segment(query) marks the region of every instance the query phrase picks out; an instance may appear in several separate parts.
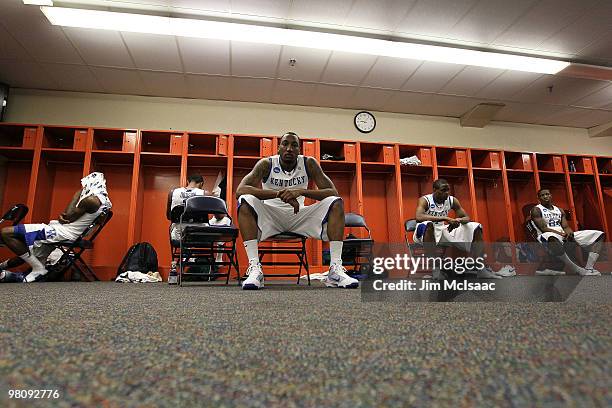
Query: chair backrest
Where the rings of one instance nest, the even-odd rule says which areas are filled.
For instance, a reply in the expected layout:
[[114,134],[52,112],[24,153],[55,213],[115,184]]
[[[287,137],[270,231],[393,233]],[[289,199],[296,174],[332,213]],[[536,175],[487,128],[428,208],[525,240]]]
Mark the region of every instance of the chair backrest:
[[350,228],[364,228],[367,232],[369,237],[371,236],[370,231],[366,224],[364,217],[362,215],[354,213],[345,213],[345,227]]
[[3,215],[0,222],[7,221],[12,221],[13,225],[17,225],[25,216],[29,210],[27,206],[23,204],[16,204]]
[[77,239],[77,241],[82,240],[86,240],[93,241],[113,216],[113,212],[109,209],[106,209],[101,212],[81,234]]
[[181,221],[188,220],[193,220],[197,222],[208,222],[210,215],[220,213],[228,216],[231,220],[224,200],[211,196],[195,196],[187,199],[182,213],[179,217]]
[[175,222],[172,218],[172,211],[171,207],[172,203],[172,197],[174,190],[175,189],[173,189],[169,191],[167,199],[167,204],[166,215],[167,219],[173,222]]
[[414,232],[416,229],[417,222],[416,219],[409,219],[404,222],[405,231],[406,233],[410,232]]
[[525,204],[521,209],[522,213],[525,220],[525,224],[524,224],[526,235],[533,240],[536,241],[538,235],[537,228],[535,224],[531,218],[531,212],[532,208],[538,204],[535,203]]

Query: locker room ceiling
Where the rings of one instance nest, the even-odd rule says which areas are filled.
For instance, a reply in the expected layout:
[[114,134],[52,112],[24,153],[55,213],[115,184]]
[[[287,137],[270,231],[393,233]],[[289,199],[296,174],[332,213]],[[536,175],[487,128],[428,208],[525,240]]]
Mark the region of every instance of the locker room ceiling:
[[[26,6],[19,0],[3,0],[0,4],[0,81],[21,88],[261,102],[459,117],[481,102],[501,102],[506,105],[493,120],[588,128],[612,122],[612,83],[609,71],[595,80],[567,75],[551,75],[281,46],[226,41],[52,26],[37,6]],[[176,16],[210,15],[220,19],[237,19],[296,28],[305,26],[334,31],[367,33],[389,39],[398,38],[552,57],[612,69],[612,0],[600,0],[286,0],[57,0],[54,5],[73,7],[78,4],[102,10],[121,11],[138,9],[145,13]],[[295,67],[290,66],[289,59],[296,59]]]

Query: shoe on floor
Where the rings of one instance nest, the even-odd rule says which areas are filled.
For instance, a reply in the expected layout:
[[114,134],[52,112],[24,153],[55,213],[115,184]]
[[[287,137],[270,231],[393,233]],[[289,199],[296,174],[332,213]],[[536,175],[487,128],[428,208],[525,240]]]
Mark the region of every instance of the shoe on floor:
[[18,273],[4,270],[0,272],[0,282],[5,283],[19,283],[24,282],[24,274],[22,273]]
[[485,268],[478,270],[477,274],[477,278],[480,279],[502,279],[502,276],[499,276],[494,273],[490,268],[491,267],[486,266]]
[[560,276],[565,275],[565,272],[564,271],[560,271],[549,269],[545,269],[543,270],[537,270],[535,271],[535,275],[542,276]]
[[593,268],[589,269],[585,269],[583,270],[587,273],[584,274],[580,274],[583,276],[601,276],[601,272]]
[[258,262],[256,263],[251,263],[247,269],[246,273],[248,276],[242,284],[242,290],[257,290],[263,288],[264,284],[264,277],[261,264]]
[[323,283],[328,287],[351,288],[359,288],[359,281],[347,275],[346,270],[342,265],[331,265],[330,269],[326,279]]
[[499,276],[503,277],[507,277],[516,276],[516,271],[514,267],[510,265],[506,265],[501,268],[501,269],[494,273]]
[[24,282],[28,283],[37,282],[41,280],[43,276],[47,274],[47,269],[42,269],[44,270],[37,271],[33,271],[26,275],[23,281]]

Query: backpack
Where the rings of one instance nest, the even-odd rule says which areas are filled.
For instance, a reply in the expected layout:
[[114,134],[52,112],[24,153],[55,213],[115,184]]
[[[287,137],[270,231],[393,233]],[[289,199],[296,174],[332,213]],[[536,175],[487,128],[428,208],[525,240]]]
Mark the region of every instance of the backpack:
[[150,243],[146,242],[141,242],[134,245],[129,249],[118,267],[117,276],[127,271],[136,271],[144,273],[151,271],[158,271],[158,260],[156,251]]

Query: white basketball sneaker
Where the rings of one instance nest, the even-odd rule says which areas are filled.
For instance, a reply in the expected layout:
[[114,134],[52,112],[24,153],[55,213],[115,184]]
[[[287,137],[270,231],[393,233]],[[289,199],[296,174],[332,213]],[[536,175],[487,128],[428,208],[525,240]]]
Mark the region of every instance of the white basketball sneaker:
[[601,272],[593,268],[589,268],[591,269],[583,269],[587,272],[582,276],[601,276]]
[[258,262],[256,263],[251,263],[247,269],[246,274],[248,275],[247,279],[243,282],[242,287],[243,290],[257,290],[264,287],[264,277],[261,264]]
[[337,265],[335,264],[330,266],[329,272],[326,279],[323,283],[328,287],[351,288],[358,288],[359,284],[358,280],[351,277],[347,275],[346,270],[342,265]]

